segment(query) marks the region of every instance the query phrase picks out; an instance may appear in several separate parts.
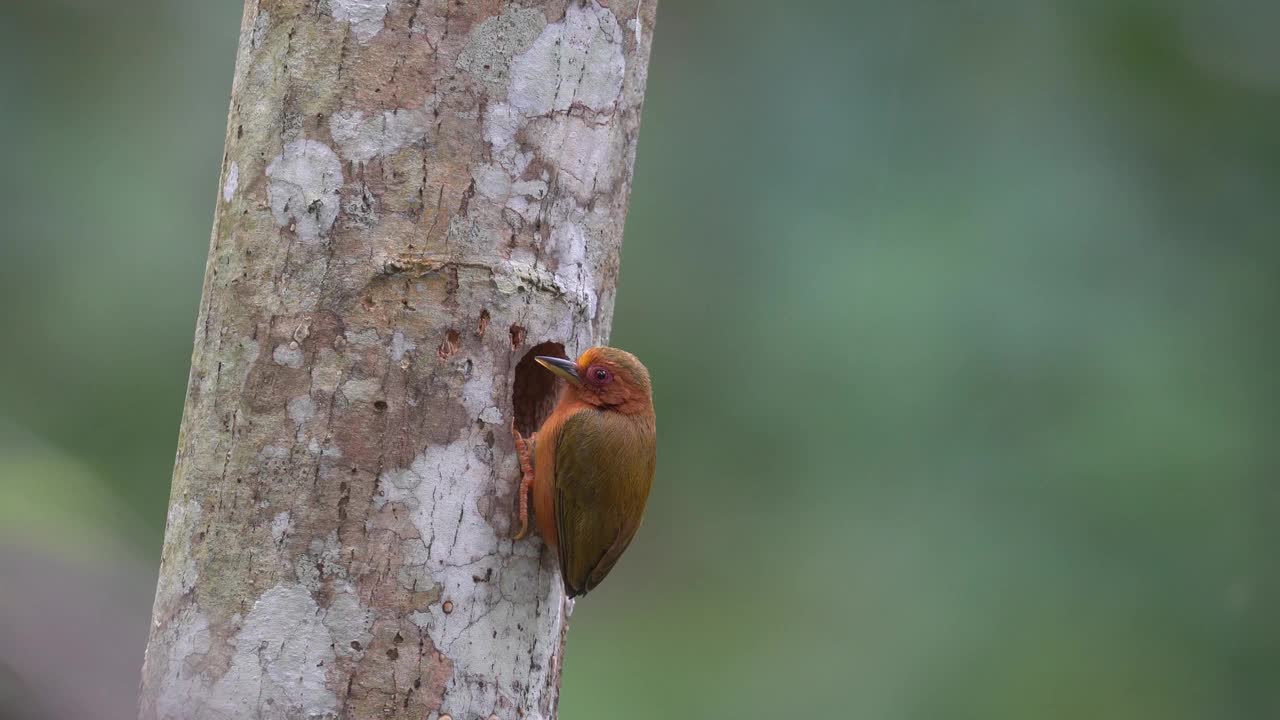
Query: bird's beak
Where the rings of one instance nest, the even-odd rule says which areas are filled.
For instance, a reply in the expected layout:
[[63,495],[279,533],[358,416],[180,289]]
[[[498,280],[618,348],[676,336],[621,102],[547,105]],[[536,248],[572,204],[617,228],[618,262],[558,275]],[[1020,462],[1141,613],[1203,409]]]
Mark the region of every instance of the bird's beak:
[[573,361],[561,358],[546,356],[536,356],[535,360],[544,367],[556,375],[566,380],[574,385],[581,385],[581,380],[577,372],[576,364]]

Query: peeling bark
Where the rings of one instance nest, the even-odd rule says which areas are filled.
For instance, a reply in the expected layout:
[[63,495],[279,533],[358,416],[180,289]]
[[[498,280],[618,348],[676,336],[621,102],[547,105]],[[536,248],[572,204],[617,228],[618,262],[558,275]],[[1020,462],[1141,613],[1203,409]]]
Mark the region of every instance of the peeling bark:
[[493,0],[247,0],[234,79],[224,160],[141,693],[141,718],[554,718],[567,619],[553,560],[539,540],[510,541],[518,468],[509,430],[514,418],[527,427],[545,413],[550,384],[529,378],[514,388],[521,361],[534,346],[577,352],[607,339],[656,3],[651,0]]

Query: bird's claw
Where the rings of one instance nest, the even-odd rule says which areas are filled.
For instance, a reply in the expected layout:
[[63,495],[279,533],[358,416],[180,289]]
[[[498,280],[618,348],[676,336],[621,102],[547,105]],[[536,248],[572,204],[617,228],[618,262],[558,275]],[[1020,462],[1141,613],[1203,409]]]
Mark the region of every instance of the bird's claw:
[[531,445],[536,441],[536,433],[531,434],[527,441],[513,425],[512,431],[521,471],[521,479],[518,486],[519,518],[520,525],[519,530],[513,537],[514,540],[522,540],[528,533],[528,507],[529,493],[532,489],[534,474],[531,458]]

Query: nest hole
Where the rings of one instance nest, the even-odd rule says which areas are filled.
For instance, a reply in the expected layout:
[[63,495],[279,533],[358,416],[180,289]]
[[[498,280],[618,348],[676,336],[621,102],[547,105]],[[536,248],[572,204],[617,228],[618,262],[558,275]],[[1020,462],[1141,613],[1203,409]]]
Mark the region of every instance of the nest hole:
[[567,358],[563,344],[554,342],[544,342],[532,347],[518,362],[515,369],[512,396],[515,428],[523,435],[527,436],[535,432],[553,409],[557,399],[558,389],[557,377],[533,360],[537,356],[548,356]]

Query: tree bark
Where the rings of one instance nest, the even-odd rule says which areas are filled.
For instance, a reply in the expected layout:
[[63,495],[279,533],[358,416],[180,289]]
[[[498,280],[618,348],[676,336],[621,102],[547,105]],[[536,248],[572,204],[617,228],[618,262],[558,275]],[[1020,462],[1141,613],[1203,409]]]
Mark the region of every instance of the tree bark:
[[554,562],[538,538],[512,542],[517,465],[509,428],[535,429],[554,393],[548,374],[532,371],[531,354],[574,354],[607,339],[656,3],[650,0],[246,0],[233,85],[225,154],[141,691],[141,718],[551,718],[556,712],[566,609]]

